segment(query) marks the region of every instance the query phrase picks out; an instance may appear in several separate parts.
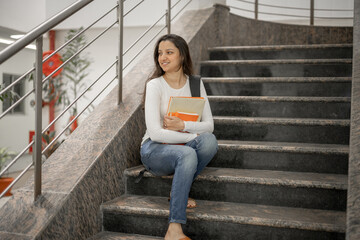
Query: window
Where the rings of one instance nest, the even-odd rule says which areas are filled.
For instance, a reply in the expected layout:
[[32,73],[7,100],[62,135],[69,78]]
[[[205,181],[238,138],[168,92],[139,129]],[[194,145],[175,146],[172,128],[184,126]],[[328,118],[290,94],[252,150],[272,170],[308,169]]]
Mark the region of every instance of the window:
[[[7,87],[17,79],[21,76],[3,73],[3,88]],[[7,110],[10,107],[17,101],[18,97],[16,96],[14,97],[8,97],[4,99],[2,108],[3,112]],[[16,95],[20,96],[24,95],[24,81],[20,81],[20,82],[16,84],[11,88],[12,92],[18,94]],[[23,101],[10,111],[10,113],[23,113],[24,111],[24,101]]]

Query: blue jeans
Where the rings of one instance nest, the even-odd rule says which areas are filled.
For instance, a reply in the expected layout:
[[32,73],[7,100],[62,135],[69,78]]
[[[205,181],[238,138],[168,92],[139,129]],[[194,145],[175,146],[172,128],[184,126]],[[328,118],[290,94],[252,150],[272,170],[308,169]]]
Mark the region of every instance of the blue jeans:
[[143,143],[140,153],[141,155],[141,160],[146,169],[155,176],[164,176],[174,174],[172,183],[169,222],[185,224],[186,222],[186,211],[188,198],[191,186],[194,180],[212,159],[216,153],[218,148],[216,137],[210,133],[202,133],[193,140],[183,145],[172,145],[155,142],[149,139]]

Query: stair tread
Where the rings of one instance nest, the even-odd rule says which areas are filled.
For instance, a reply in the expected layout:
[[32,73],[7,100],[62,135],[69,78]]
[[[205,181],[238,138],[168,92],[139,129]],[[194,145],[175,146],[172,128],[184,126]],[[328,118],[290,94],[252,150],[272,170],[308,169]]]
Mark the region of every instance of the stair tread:
[[[244,169],[226,168],[206,167],[196,179],[196,181],[228,182],[253,184],[297,187],[316,188],[330,189],[347,190],[347,175],[339,174],[312,173],[310,172],[292,172],[268,170]],[[125,170],[125,175],[129,177],[136,177],[145,168],[141,165]],[[145,172],[144,176],[147,177],[156,177],[149,172]],[[172,178],[172,176],[165,176],[164,178]]]
[[113,232],[104,231],[96,235],[89,239],[87,240],[153,240],[164,239],[160,237],[151,236],[149,236],[134,234],[129,234],[125,233]]
[[200,64],[207,65],[220,65],[229,64],[227,65],[233,64],[231,65],[238,64],[248,64],[246,65],[255,64],[329,64],[338,63],[351,64],[353,59],[349,58],[343,59],[269,59],[263,60],[265,59],[255,60],[213,60],[201,61]]
[[214,116],[214,121],[222,121],[242,123],[261,124],[268,124],[291,125],[315,125],[324,126],[329,125],[346,126],[350,126],[350,120],[346,119],[329,119],[307,118],[282,118],[260,117],[250,117],[228,116]]
[[315,83],[340,82],[350,82],[351,84],[352,78],[353,77],[204,77],[201,79],[205,82],[209,83],[213,82],[230,83],[250,83],[255,82],[260,83],[258,82],[265,83],[275,83],[279,82],[284,83],[311,83],[311,82]]
[[349,48],[353,47],[353,44],[308,44],[306,45],[268,45],[248,46],[230,46],[212,47],[207,50],[212,51],[226,51],[247,50],[257,50],[261,51],[268,50],[272,50],[293,49],[309,49],[330,48],[341,48],[345,47]]
[[249,101],[254,102],[252,101],[274,102],[347,102],[351,103],[351,98],[349,97],[311,97],[305,96],[307,97],[299,96],[208,96],[209,100],[214,101]]
[[349,154],[349,145],[333,144],[328,144],[308,143],[286,142],[277,142],[255,141],[250,141],[228,140],[218,140],[219,146],[239,148],[243,149],[254,150],[263,150],[284,151],[295,152],[318,153],[332,153]]
[[[293,228],[317,231],[345,232],[345,228],[346,216],[345,212],[337,211],[281,207],[261,205],[248,204],[225,202],[197,200],[197,208],[187,210],[187,216],[188,220],[201,221],[210,221],[257,225],[263,226],[278,227]],[[128,195],[124,195],[102,205],[104,211],[120,212],[124,214],[129,214],[164,217],[168,218],[169,212],[169,205],[167,197],[144,196]]]

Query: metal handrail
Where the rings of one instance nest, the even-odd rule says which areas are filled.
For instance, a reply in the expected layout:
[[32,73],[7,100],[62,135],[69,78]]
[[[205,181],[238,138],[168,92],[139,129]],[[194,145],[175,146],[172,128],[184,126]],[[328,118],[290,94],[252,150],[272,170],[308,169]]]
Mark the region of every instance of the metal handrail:
[[0,65],[6,60],[14,55],[19,51],[32,42],[40,36],[47,32],[54,27],[87,5],[94,0],[80,0],[71,5],[62,11],[40,25],[28,33],[23,37],[16,41],[11,45],[6,48],[0,52]]
[[[80,0],[54,16],[37,27],[28,33],[22,38],[0,52],[0,64],[7,60],[30,43],[36,39],[36,55],[35,66],[5,88],[1,90],[0,94],[3,94],[20,81],[30,74],[35,71],[34,88],[27,93],[0,115],[0,119],[32,93],[35,91],[36,103],[35,137],[0,173],[0,177],[13,166],[28,149],[35,144],[34,149],[33,162],[22,171],[4,192],[0,193],[0,199],[33,165],[35,169],[35,173],[34,200],[41,194],[41,157],[77,119],[111,84],[117,78],[119,81],[119,99],[118,103],[122,103],[122,78],[123,70],[128,67],[153,40],[166,28],[170,33],[171,25],[171,21],[177,17],[188,5],[192,1],[189,0],[178,12],[172,19],[171,16],[171,10],[183,0],[180,0],[171,7],[171,0],[168,0],[168,4],[167,11],[153,24],[124,52],[122,48],[123,37],[123,18],[136,9],[144,0],[140,1],[125,14],[123,14],[123,4],[126,0],[119,0],[118,4],[112,8],[88,26],[77,33],[65,43],[45,58],[42,60],[42,35],[49,30],[61,22],[74,14],[93,0]],[[68,62],[79,54],[116,24],[119,23],[119,41],[120,45],[118,57],[93,83],[78,96],[45,128],[41,129],[42,108],[41,104],[42,98],[42,85],[54,75],[58,71],[65,66]],[[79,50],[63,63],[49,75],[42,79],[42,64],[102,19],[115,9],[118,9],[118,19]],[[111,80],[84,108],[80,113],[76,115],[48,145],[43,149],[41,149],[41,136],[52,126],[92,87],[112,68],[117,64],[116,77]],[[123,56],[129,52],[134,46],[160,22],[166,15],[166,24],[154,35],[128,63],[125,67],[122,66]]]
[[[315,16],[315,12],[327,11],[340,12],[351,12],[354,10],[348,9],[318,9],[314,7],[315,3],[314,5],[315,0],[310,0],[310,8],[292,7],[276,5],[261,3],[260,4],[260,0],[254,0],[254,2],[253,2],[246,0],[238,0],[236,1],[254,5],[254,9],[247,9],[236,6],[229,6],[230,8],[238,10],[247,12],[254,13],[254,18],[258,20],[258,14],[270,15],[277,16],[282,16],[300,18],[309,18],[310,20],[310,25],[314,25],[314,19],[335,19],[339,20],[342,19],[344,20],[349,19],[353,19],[353,17],[334,17],[328,16],[330,17],[324,16],[326,17],[320,16]],[[280,9],[285,9],[298,10],[309,11],[310,15],[303,15],[287,14],[271,12],[259,11],[259,6],[261,6]]]

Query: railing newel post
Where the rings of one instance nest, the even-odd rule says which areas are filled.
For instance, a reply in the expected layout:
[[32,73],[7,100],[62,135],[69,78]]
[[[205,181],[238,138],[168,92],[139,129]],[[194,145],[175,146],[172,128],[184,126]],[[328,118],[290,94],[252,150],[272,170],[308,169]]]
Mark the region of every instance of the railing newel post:
[[167,33],[170,34],[171,32],[171,0],[168,0],[168,8],[166,12],[166,17]]
[[258,0],[255,0],[255,1],[254,5],[255,4],[254,8],[255,8],[254,12],[255,16],[255,20],[258,20],[258,8],[259,4]]
[[41,194],[42,170],[42,153],[41,155],[42,149],[42,69],[43,65],[42,60],[43,49],[42,51],[43,43],[43,39],[42,35],[36,39],[35,67],[35,79],[34,79],[35,97],[35,142],[33,155],[34,171],[34,202]]
[[310,25],[313,26],[314,24],[314,0],[310,0]]
[[123,84],[123,17],[124,10],[123,5],[124,0],[118,0],[118,14],[119,34],[119,50],[117,60],[117,66],[118,86],[118,103],[116,104],[120,105],[123,99],[122,100]]

